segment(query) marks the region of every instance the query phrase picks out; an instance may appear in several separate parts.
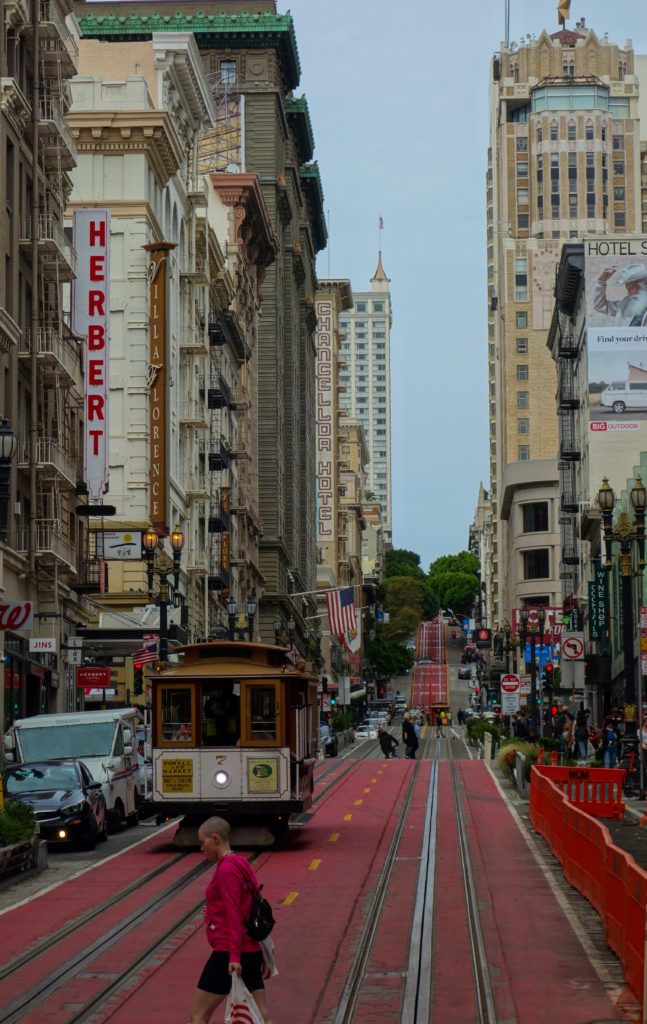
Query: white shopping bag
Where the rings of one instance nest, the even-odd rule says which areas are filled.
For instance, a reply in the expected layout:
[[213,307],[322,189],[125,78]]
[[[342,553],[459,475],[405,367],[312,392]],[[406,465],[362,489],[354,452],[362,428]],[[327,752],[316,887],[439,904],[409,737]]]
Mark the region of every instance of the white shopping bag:
[[264,1024],[262,1016],[251,994],[237,974],[233,974],[231,990],[227,1000],[225,1012],[225,1024]]

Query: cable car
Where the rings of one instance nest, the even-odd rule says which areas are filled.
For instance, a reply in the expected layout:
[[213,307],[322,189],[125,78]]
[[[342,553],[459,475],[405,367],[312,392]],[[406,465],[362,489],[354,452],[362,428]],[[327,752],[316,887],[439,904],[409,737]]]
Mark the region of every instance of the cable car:
[[147,809],[158,816],[158,821],[180,815],[183,819],[175,839],[176,845],[195,845],[199,825],[210,816],[221,815],[233,825],[235,841],[242,845],[271,845],[293,819],[311,807],[319,725],[317,709],[317,677],[292,664],[290,652],[281,647],[247,642],[214,641],[179,648],[180,661],[151,677],[152,792],[147,799]]

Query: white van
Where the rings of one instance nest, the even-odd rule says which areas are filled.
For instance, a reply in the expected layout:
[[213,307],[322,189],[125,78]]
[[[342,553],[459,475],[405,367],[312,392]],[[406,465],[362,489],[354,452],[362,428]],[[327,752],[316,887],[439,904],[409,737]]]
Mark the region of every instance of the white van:
[[134,748],[136,729],[142,725],[142,714],[135,708],[80,712],[65,714],[43,714],[15,721],[4,739],[5,761],[18,763],[66,758],[77,758],[83,761],[95,780],[101,782],[106,802],[109,828],[114,831],[119,829],[124,820],[133,825],[138,819],[138,809],[143,796],[139,779],[139,769]]
[[621,413],[628,409],[647,409],[647,381],[637,381],[633,382],[625,381],[613,382],[602,391],[600,398],[600,406],[610,408],[616,413]]

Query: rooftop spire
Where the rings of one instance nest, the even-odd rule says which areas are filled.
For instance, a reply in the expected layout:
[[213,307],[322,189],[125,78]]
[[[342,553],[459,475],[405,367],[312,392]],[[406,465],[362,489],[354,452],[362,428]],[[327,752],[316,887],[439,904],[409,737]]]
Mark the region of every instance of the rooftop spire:
[[379,250],[378,257],[378,263],[376,271],[374,275],[371,279],[371,282],[389,282],[390,279],[386,276],[383,266],[382,261],[382,255],[381,250]]

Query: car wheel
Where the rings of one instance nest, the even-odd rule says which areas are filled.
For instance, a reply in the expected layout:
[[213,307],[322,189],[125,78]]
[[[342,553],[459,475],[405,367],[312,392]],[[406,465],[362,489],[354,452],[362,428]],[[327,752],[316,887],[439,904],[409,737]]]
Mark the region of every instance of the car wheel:
[[338,753],[338,746],[337,742],[336,742],[332,744],[331,748],[331,752],[330,756],[333,757],[337,757]]
[[107,815],[104,811],[104,816],[101,828],[99,832],[98,839],[101,843],[107,842],[108,838],[108,830]]
[[127,816],[126,821],[128,826],[136,826],[139,822],[139,805],[140,803],[137,790],[135,790],[134,798],[135,800],[135,809],[132,813]]
[[620,401],[614,401],[612,405],[612,411],[617,414],[623,413],[626,407],[624,402]]
[[125,814],[123,805],[121,800],[117,800],[113,809],[107,811],[108,825],[108,831],[112,833],[119,832],[125,819]]

